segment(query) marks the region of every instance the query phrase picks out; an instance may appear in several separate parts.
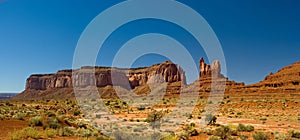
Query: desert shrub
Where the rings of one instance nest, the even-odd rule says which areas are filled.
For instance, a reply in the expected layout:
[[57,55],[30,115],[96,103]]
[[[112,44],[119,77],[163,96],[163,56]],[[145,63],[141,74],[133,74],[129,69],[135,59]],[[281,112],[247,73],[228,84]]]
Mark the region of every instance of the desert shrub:
[[246,125],[248,126],[241,124],[239,124],[237,128],[237,131],[242,132],[250,132],[254,131],[254,126],[250,125]]
[[254,131],[254,126],[250,125],[247,125],[246,127],[246,131],[249,132],[250,132]]
[[46,128],[45,133],[48,138],[52,138],[56,136],[57,134],[57,130],[51,129],[47,129]]
[[206,133],[208,135],[213,135],[213,130],[211,129],[204,129],[204,133]]
[[265,124],[267,120],[267,118],[260,118],[260,120],[261,120],[263,124]]
[[174,134],[170,134],[170,135],[164,137],[159,140],[177,140],[175,135]]
[[285,135],[287,134],[281,133],[275,133],[275,139],[278,140],[285,140],[290,139],[289,136]]
[[241,135],[239,136],[241,140],[248,140],[249,139],[247,135]]
[[[24,139],[25,138],[23,134],[23,132],[19,130],[20,131],[14,131],[14,132],[10,134],[10,140],[20,140]],[[23,137],[24,137],[24,138],[23,138]]]
[[160,120],[163,116],[163,112],[161,111],[154,111],[150,113],[149,113],[145,121],[150,124],[150,126],[153,128],[151,129],[159,128],[160,126]]
[[220,137],[214,136],[213,136],[208,139],[210,140],[221,140]]
[[6,117],[4,115],[0,114],[0,120],[2,120]]
[[78,128],[77,132],[77,136],[84,137],[91,137],[92,136],[92,132],[88,129],[80,128]]
[[38,105],[36,106],[35,107],[36,110],[38,110],[42,108]]
[[50,128],[54,129],[58,129],[60,126],[60,124],[59,124],[57,119],[55,118],[48,118],[47,121],[47,123],[49,127]]
[[143,106],[141,106],[137,108],[140,112],[141,111],[145,110],[145,107]]
[[96,118],[99,119],[101,118],[101,115],[100,114],[96,114]]
[[13,140],[21,140],[30,138],[35,139],[41,139],[42,137],[42,133],[35,129],[36,128],[29,127],[27,127],[21,130],[18,130],[10,134],[10,139]]
[[186,117],[188,117],[188,119],[192,119],[193,117],[194,116],[190,113],[188,113],[187,112]]
[[26,115],[27,114],[22,113],[18,113],[14,115],[13,118],[20,120],[24,120],[24,119]]
[[269,140],[269,136],[266,134],[261,132],[257,132],[252,135],[252,136],[254,140]]
[[187,124],[184,128],[184,129],[189,135],[190,136],[195,136],[199,135],[199,133],[195,128],[195,123],[189,123],[191,124]]
[[291,130],[289,132],[292,138],[295,138],[300,139],[300,132],[299,131]]
[[54,111],[49,111],[45,114],[49,117],[56,117],[56,115]]
[[60,134],[58,135],[63,136],[71,136],[75,135],[76,131],[77,132],[76,128],[72,127],[65,127],[61,129],[60,130]]
[[14,106],[14,105],[8,102],[6,102],[5,105],[8,106]]
[[180,132],[182,133],[177,134],[177,139],[180,140],[188,140],[190,136],[189,134],[185,132]]
[[74,111],[73,115],[75,116],[79,116],[80,115],[80,111]]
[[37,117],[33,117],[29,119],[29,126],[43,126],[43,118],[40,116],[35,116]]
[[60,122],[65,122],[66,118],[66,116],[64,115],[60,115],[55,118]]
[[212,125],[216,123],[217,118],[213,115],[211,114],[207,114],[205,120],[206,121],[208,125]]
[[232,130],[231,131],[230,127],[226,126],[222,126],[218,128],[215,130],[215,136],[219,136],[221,139],[226,140],[230,138],[231,138]]
[[28,127],[23,129],[25,135],[29,137],[34,139],[38,139],[42,138],[42,135],[39,131],[32,127]]

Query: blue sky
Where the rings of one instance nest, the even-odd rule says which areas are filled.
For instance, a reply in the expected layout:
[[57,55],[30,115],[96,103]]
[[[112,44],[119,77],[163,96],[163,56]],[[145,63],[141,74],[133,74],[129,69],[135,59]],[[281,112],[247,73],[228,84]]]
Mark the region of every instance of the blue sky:
[[[122,1],[100,0],[81,1],[77,0],[72,1],[54,0],[1,0],[0,5],[0,63],[1,67],[0,72],[0,92],[19,92],[24,90],[26,78],[35,73],[53,73],[61,69],[67,69],[72,67],[73,55],[78,39],[85,28],[99,13],[113,5]],[[271,72],[275,72],[281,68],[291,64],[300,60],[300,0],[228,0],[224,1],[214,0],[181,0],[181,2],[191,7],[203,16],[214,30],[222,45],[226,60],[227,68],[227,75],[231,79],[248,83],[254,83],[264,79],[265,76]],[[178,27],[169,23],[157,20],[145,19],[129,23],[118,29],[112,35],[106,42],[97,59],[97,65],[102,65],[109,66],[116,51],[121,43],[127,41],[128,39],[145,32],[157,32],[176,37],[189,49],[196,63],[201,56],[206,57],[205,53],[197,47],[197,44],[190,34]],[[167,59],[157,55],[146,55],[136,61],[133,67],[146,66],[161,62]]]

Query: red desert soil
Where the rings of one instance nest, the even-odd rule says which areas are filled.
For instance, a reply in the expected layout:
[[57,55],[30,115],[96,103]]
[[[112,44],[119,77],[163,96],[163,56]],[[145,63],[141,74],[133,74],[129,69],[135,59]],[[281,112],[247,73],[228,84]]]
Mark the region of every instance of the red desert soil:
[[15,131],[13,130],[18,130],[23,129],[23,128],[28,126],[28,122],[27,121],[15,120],[0,120],[0,127],[1,131],[0,135],[0,139],[3,140],[9,139],[9,133]]
[[[10,138],[9,134],[13,132],[13,131],[20,130],[28,126],[28,122],[27,121],[15,120],[0,120],[0,140],[9,140]],[[50,138],[53,140],[83,140],[86,138],[74,137],[58,137],[54,138]]]

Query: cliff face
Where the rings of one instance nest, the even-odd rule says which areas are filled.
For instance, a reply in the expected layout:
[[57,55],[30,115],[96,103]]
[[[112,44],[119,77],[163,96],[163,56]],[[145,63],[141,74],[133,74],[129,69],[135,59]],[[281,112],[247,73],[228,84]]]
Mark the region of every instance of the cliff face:
[[[104,87],[110,85],[116,86],[120,86],[127,89],[134,88],[138,86],[142,86],[147,84],[149,82],[161,83],[166,82],[171,83],[180,81],[186,84],[184,71],[181,68],[169,61],[163,63],[154,65],[150,67],[131,69],[122,69],[103,67],[95,67],[95,73],[91,73],[90,71],[92,67],[83,67],[80,69],[74,71],[74,76],[72,76],[72,70],[63,70],[59,71],[55,74],[32,75],[27,79],[26,84],[26,90],[34,89],[35,90],[43,90],[59,88],[73,88],[73,81],[75,81],[74,85],[77,87],[87,87],[96,84],[97,87]],[[95,78],[93,78],[93,74],[95,74]]]
[[151,92],[150,85],[164,85],[160,83],[168,82],[167,86],[165,90],[157,90],[160,92],[169,96],[175,96],[182,93],[191,92],[195,92],[200,94],[212,92],[212,85],[217,89],[223,90],[225,85],[225,93],[275,93],[296,92],[300,92],[300,62],[284,68],[278,71],[277,73],[268,75],[264,80],[256,84],[248,85],[229,80],[221,74],[221,69],[219,61],[215,61],[210,65],[205,63],[203,58],[201,58],[199,67],[200,71],[199,75],[199,79],[189,85],[186,85],[185,73],[180,67],[168,61],[148,67],[129,69],[123,69],[104,67],[95,67],[95,73],[90,72],[94,67],[85,67],[75,70],[63,70],[59,71],[55,74],[31,75],[26,82],[26,90],[12,98],[17,100],[38,99],[62,99],[74,97],[73,84],[77,87],[83,87],[84,90],[88,90],[89,86],[96,85],[98,88],[100,95],[105,98],[117,97],[115,89],[116,88],[121,91],[122,94],[128,94],[132,88],[133,92],[139,95],[147,95]]

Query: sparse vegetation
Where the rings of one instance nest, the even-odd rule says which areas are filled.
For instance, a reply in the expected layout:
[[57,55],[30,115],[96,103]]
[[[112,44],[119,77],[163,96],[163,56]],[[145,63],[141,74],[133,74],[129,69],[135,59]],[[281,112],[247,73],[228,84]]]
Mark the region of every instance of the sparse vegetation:
[[293,139],[294,138],[300,139],[300,131],[293,130],[289,130],[289,133]]
[[252,135],[252,136],[254,140],[269,140],[269,135],[266,134],[262,132],[257,132]]
[[[134,124],[138,124],[138,126],[129,126],[123,134],[116,134],[117,137],[121,136],[127,138],[142,138],[141,134],[149,135],[154,131],[162,133],[162,135],[152,135],[151,137],[159,137],[162,139],[184,139],[204,137],[214,140],[229,139],[240,139],[244,140],[251,139],[261,139],[261,140],[273,138],[273,135],[263,132],[268,132],[266,127],[275,121],[275,126],[281,127],[295,128],[294,124],[284,123],[288,121],[298,122],[299,113],[293,110],[299,110],[296,105],[294,100],[283,100],[277,99],[271,100],[264,97],[260,99],[255,97],[251,98],[247,98],[243,96],[245,103],[240,104],[241,97],[230,96],[230,105],[227,103],[229,97],[225,96],[224,104],[221,105],[220,111],[214,114],[210,114],[211,110],[203,107],[207,102],[207,96],[203,95],[195,102],[190,102],[187,104],[197,103],[194,112],[187,113],[175,114],[175,116],[185,116],[188,118],[186,122],[182,123],[177,122],[171,119],[163,118],[172,112],[172,107],[176,105],[176,99],[170,98],[165,98],[154,107],[147,107],[143,104],[132,105],[130,101],[126,102],[119,99],[103,99],[109,110],[115,114],[111,115],[119,116],[118,120],[125,123]],[[93,114],[82,112],[76,102],[71,100],[48,100],[42,101],[0,102],[0,120],[9,121],[17,121],[17,123],[24,123],[24,128],[30,126],[26,131],[22,129],[10,130],[9,139],[35,139],[32,137],[40,137],[37,139],[43,139],[61,137],[83,137],[93,139],[110,139],[101,135],[102,128],[109,133],[119,131],[121,127],[113,125],[111,126],[93,122],[93,118],[105,122],[111,120],[115,121],[115,119],[109,115],[103,114],[101,111]],[[299,134],[298,130],[291,130],[288,132],[282,132],[278,133],[274,131],[274,138],[279,140],[292,139],[299,139]],[[85,101],[86,105],[81,107],[88,112],[94,109],[98,109],[98,100],[94,100],[90,99]],[[180,128],[174,132],[168,131],[167,136],[164,131],[158,131],[162,125],[168,124],[170,128],[175,127]],[[276,112],[276,104],[280,104],[283,102],[293,107],[285,107],[285,111],[281,112]],[[198,125],[198,121],[202,121],[202,118],[209,126],[201,129]],[[236,122],[224,124],[224,118],[228,117],[241,124],[236,125]],[[253,112],[252,107],[256,107],[263,110],[271,110],[269,111],[259,111],[260,114]],[[31,135],[30,131],[41,131],[36,135]],[[267,125],[256,125],[257,122],[262,122]],[[184,106],[179,109],[185,109]],[[149,128],[154,129],[149,131]],[[234,120],[238,118],[241,120]],[[253,118],[259,118],[254,120]]]
[[29,119],[29,126],[43,126],[43,118],[40,116],[35,116],[37,117],[33,117]]
[[237,131],[244,132],[250,132],[254,131],[254,126],[250,125],[247,125],[239,124],[237,128]]
[[21,130],[16,131],[12,133],[10,139],[13,140],[19,140],[31,138],[34,139],[39,139],[43,137],[42,133],[34,128],[32,127],[27,127]]
[[230,127],[226,126],[222,126],[220,127],[215,130],[215,134],[213,135],[218,136],[223,140],[227,140],[231,138],[232,131]]

